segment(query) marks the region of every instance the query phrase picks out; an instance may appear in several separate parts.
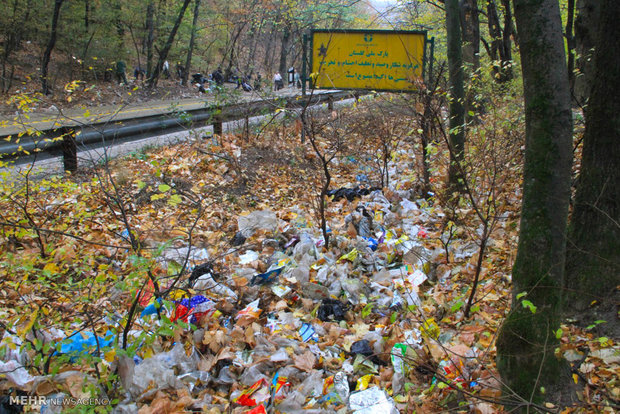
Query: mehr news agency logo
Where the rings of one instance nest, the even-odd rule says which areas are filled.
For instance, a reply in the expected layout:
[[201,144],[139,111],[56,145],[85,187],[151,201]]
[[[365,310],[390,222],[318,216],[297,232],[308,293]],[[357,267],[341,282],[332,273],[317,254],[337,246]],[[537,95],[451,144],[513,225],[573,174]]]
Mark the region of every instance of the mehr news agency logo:
[[84,406],[102,406],[111,404],[109,398],[79,398],[63,396],[61,397],[37,396],[29,396],[19,395],[17,396],[9,396],[8,401],[9,405],[13,405],[25,407],[29,407],[58,406],[58,407],[83,405]]

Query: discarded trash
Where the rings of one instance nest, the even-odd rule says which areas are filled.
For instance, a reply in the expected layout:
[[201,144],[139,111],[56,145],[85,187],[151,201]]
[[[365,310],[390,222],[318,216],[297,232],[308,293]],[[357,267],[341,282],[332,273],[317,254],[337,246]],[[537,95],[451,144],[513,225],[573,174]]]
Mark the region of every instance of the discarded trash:
[[245,254],[239,256],[239,264],[243,264],[242,265],[250,263],[258,259],[259,257],[259,253],[255,251],[251,250],[248,250]]
[[18,387],[23,387],[27,384],[35,380],[35,378],[29,374],[26,370],[17,360],[11,360],[7,362],[0,361],[0,375],[5,376],[8,380],[12,382]]
[[361,188],[357,186],[353,188],[342,188],[335,190],[328,190],[327,195],[331,197],[333,195],[333,201],[337,201],[345,197],[350,202],[357,198],[370,194],[374,189],[366,188]]
[[244,244],[246,240],[246,238],[241,231],[238,231],[235,235],[231,240],[230,242],[231,246],[236,247]]
[[311,324],[307,323],[304,323],[300,329],[299,334],[304,342],[307,342],[312,339],[315,341],[318,341],[318,336],[315,331]]
[[254,384],[248,389],[241,392],[235,397],[233,399],[234,402],[240,405],[251,407],[253,407],[266,401],[270,398],[269,385],[266,379],[261,379]]
[[356,414],[398,414],[398,410],[396,408],[392,399],[388,397],[384,390],[383,390],[378,387],[372,387],[362,391],[352,393],[349,398],[349,408]]
[[284,267],[280,267],[267,272],[262,274],[255,275],[250,281],[250,285],[263,285],[268,284],[276,280],[277,276],[282,272],[283,268]]
[[339,321],[345,319],[345,312],[344,305],[340,301],[330,298],[326,298],[328,299],[323,299],[317,313],[318,318],[322,321],[329,321],[333,319]]
[[357,380],[356,385],[356,391],[359,391],[367,389],[374,376],[372,374],[368,374],[361,377]]
[[266,230],[274,233],[278,227],[278,219],[275,213],[269,210],[265,210],[263,211],[255,211],[247,215],[238,217],[237,221],[239,230],[245,238],[251,237],[257,230]]
[[259,303],[260,299],[256,299],[256,300],[247,305],[243,310],[239,311],[235,318],[239,322],[243,321],[250,322],[258,318],[262,311],[259,307]]
[[61,346],[60,353],[70,355],[73,361],[78,356],[83,354],[95,352],[98,346],[100,348],[108,347],[115,341],[115,335],[108,330],[103,337],[96,336],[91,332],[76,332],[69,336],[63,342]]

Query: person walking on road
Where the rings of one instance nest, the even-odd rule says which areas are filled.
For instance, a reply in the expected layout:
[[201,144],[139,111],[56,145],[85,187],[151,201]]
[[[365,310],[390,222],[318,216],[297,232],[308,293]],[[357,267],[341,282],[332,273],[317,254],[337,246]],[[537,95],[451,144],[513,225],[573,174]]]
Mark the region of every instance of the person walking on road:
[[273,79],[274,83],[274,87],[275,91],[278,91],[284,87],[283,79],[280,73],[278,72],[276,72]]

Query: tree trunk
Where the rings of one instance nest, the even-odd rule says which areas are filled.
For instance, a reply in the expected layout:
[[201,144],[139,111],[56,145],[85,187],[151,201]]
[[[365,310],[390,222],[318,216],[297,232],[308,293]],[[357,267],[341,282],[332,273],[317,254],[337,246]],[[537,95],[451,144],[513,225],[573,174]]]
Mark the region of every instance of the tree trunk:
[[469,85],[466,96],[465,107],[466,114],[476,111],[476,105],[475,98],[479,84],[480,68],[480,33],[479,14],[477,4],[477,0],[462,0],[461,5],[460,12],[463,45],[462,46],[462,52],[464,68],[469,80]]
[[567,9],[567,19],[565,29],[565,33],[567,48],[568,57],[567,66],[571,96],[573,95],[574,91],[574,85],[575,75],[574,71],[575,63],[575,39],[573,35],[574,16],[575,4],[575,0],[568,0]]
[[185,69],[181,83],[184,87],[187,84],[188,78],[190,72],[191,62],[195,40],[195,36],[197,28],[197,22],[199,14],[201,0],[196,0],[194,11],[192,26],[187,56],[186,60]]
[[290,31],[288,25],[284,30],[282,37],[279,65],[279,71],[286,83],[287,75],[287,61],[288,47],[290,36]]
[[516,39],[516,32],[514,27],[512,13],[510,4],[510,0],[501,0],[504,7],[504,24],[502,40],[502,47],[500,50],[500,57],[504,79],[508,81],[513,79],[512,60],[512,46],[511,37],[514,33]]
[[[616,0],[604,0],[601,7],[605,12],[601,15],[594,55],[592,82],[589,86],[591,93],[586,111],[586,120],[581,167],[569,233],[569,243],[567,265],[567,284],[571,300],[566,302],[574,309],[587,308],[594,299],[601,302],[616,295],[616,305],[618,294],[616,288],[620,271],[620,101],[617,94],[620,89],[620,56],[615,48],[620,38],[620,3]],[[614,310],[613,299],[610,304]]]
[[153,72],[153,54],[154,32],[154,16],[155,10],[154,1],[151,0],[147,5],[146,16],[146,23],[147,37],[146,41],[147,59],[147,64],[146,73],[149,78]]
[[60,10],[64,0],[55,0],[53,13],[51,27],[51,31],[47,46],[42,59],[41,70],[42,93],[47,96],[50,92],[48,78],[48,68],[51,56],[51,54],[56,42],[58,21],[59,20]]
[[500,22],[496,4],[494,0],[490,0],[487,4],[488,26],[491,39],[491,44],[489,50],[489,54],[492,61],[492,65],[494,78],[498,83],[502,83],[512,79],[512,62],[511,39],[512,15],[509,4],[505,4],[504,19],[504,28],[500,27]]
[[160,74],[164,61],[166,61],[167,57],[169,51],[172,46],[175,37],[185,12],[191,0],[184,0],[183,4],[180,10],[174,25],[164,46],[159,55],[159,59],[157,65],[153,69],[153,71],[148,81],[149,88],[156,86],[158,78]]
[[585,105],[590,94],[590,86],[594,75],[593,64],[593,52],[596,41],[596,28],[598,27],[601,13],[600,0],[580,0],[577,4],[578,13],[574,25],[576,50],[578,58],[576,64],[578,73],[575,79],[574,92],[574,98],[579,105]]
[[446,0],[445,5],[446,13],[447,39],[450,93],[449,110],[450,114],[449,121],[449,127],[450,163],[448,180],[451,194],[460,190],[463,177],[457,164],[462,160],[465,143],[465,125],[463,65],[461,43],[460,17],[458,0]]
[[561,289],[563,285],[566,243],[565,235],[570,192],[572,153],[572,121],[568,80],[558,0],[514,0],[515,16],[519,32],[524,86],[526,129],[526,142],[520,234],[517,255],[513,269],[513,296],[511,310],[503,325],[497,340],[497,366],[505,384],[526,401],[540,402],[544,397],[539,390],[544,387],[548,395],[556,395],[565,380],[563,365],[554,357],[554,350],[559,344],[555,333],[560,324]]

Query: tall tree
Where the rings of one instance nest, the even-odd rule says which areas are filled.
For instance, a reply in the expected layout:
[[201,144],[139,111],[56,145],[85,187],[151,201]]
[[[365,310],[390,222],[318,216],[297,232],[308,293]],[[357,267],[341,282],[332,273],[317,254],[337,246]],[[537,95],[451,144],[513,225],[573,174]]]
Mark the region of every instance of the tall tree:
[[196,30],[197,30],[197,24],[199,13],[201,0],[195,0],[195,6],[193,15],[193,19],[190,38],[184,72],[182,75],[182,85],[186,85],[188,80],[188,76],[189,76],[192,57],[194,46]]
[[153,72],[153,54],[154,32],[154,20],[155,8],[154,1],[150,0],[147,6],[145,27],[146,25],[146,39],[147,61],[146,74],[150,77]]
[[42,93],[46,95],[50,93],[48,78],[48,68],[51,57],[52,51],[56,43],[58,22],[60,14],[60,10],[64,0],[55,0],[53,13],[51,25],[51,30],[47,46],[43,55],[41,66],[41,75]]
[[465,113],[464,104],[465,98],[461,36],[460,19],[460,13],[458,0],[445,0],[446,20],[450,93],[449,110],[450,115],[449,120],[449,143],[451,148],[450,155],[450,163],[448,180],[451,192],[457,191],[460,187],[459,181],[463,179],[457,164],[461,161],[463,155],[465,144]]
[[175,23],[162,50],[160,51],[158,63],[153,69],[152,73],[149,78],[148,83],[150,87],[156,86],[163,64],[166,60],[169,52],[172,46],[173,42],[186,10],[191,0],[184,0],[183,4],[175,21]]
[[564,380],[562,365],[554,356],[554,350],[558,343],[555,333],[560,324],[561,300],[561,289],[563,285],[566,243],[565,234],[569,204],[572,156],[572,119],[569,88],[559,6],[557,0],[514,0],[516,24],[519,31],[524,88],[526,125],[526,142],[519,244],[512,277],[513,293],[511,310],[501,329],[497,342],[497,365],[505,384],[525,401],[542,400],[541,386],[549,393],[557,392],[556,386]]
[[[594,73],[589,88],[591,92],[586,112],[586,127],[583,140],[581,171],[578,182],[569,235],[567,270],[567,283],[572,301],[567,301],[573,309],[580,310],[587,307],[594,300],[610,299],[614,293],[618,299],[616,288],[620,271],[620,101],[617,96],[620,89],[620,55],[615,47],[620,40],[620,3],[616,0],[601,1],[601,9],[605,11],[600,16],[592,69]],[[611,302],[611,310],[616,307]]]
[[513,31],[512,19],[512,15],[509,2],[507,0],[503,0],[503,8],[504,24],[503,29],[500,24],[500,20],[495,0],[489,0],[487,3],[487,13],[489,34],[491,38],[491,45],[485,44],[486,49],[492,61],[494,78],[497,82],[502,83],[512,79],[513,78],[512,65],[512,48],[511,35]]
[[575,40],[575,47],[577,55],[576,65],[579,72],[574,81],[574,93],[575,99],[580,105],[584,105],[589,97],[592,81],[591,77],[594,76],[593,63],[593,55],[596,39],[596,31],[599,24],[599,20],[601,12],[601,0],[579,0],[576,5],[577,13],[574,24]]

